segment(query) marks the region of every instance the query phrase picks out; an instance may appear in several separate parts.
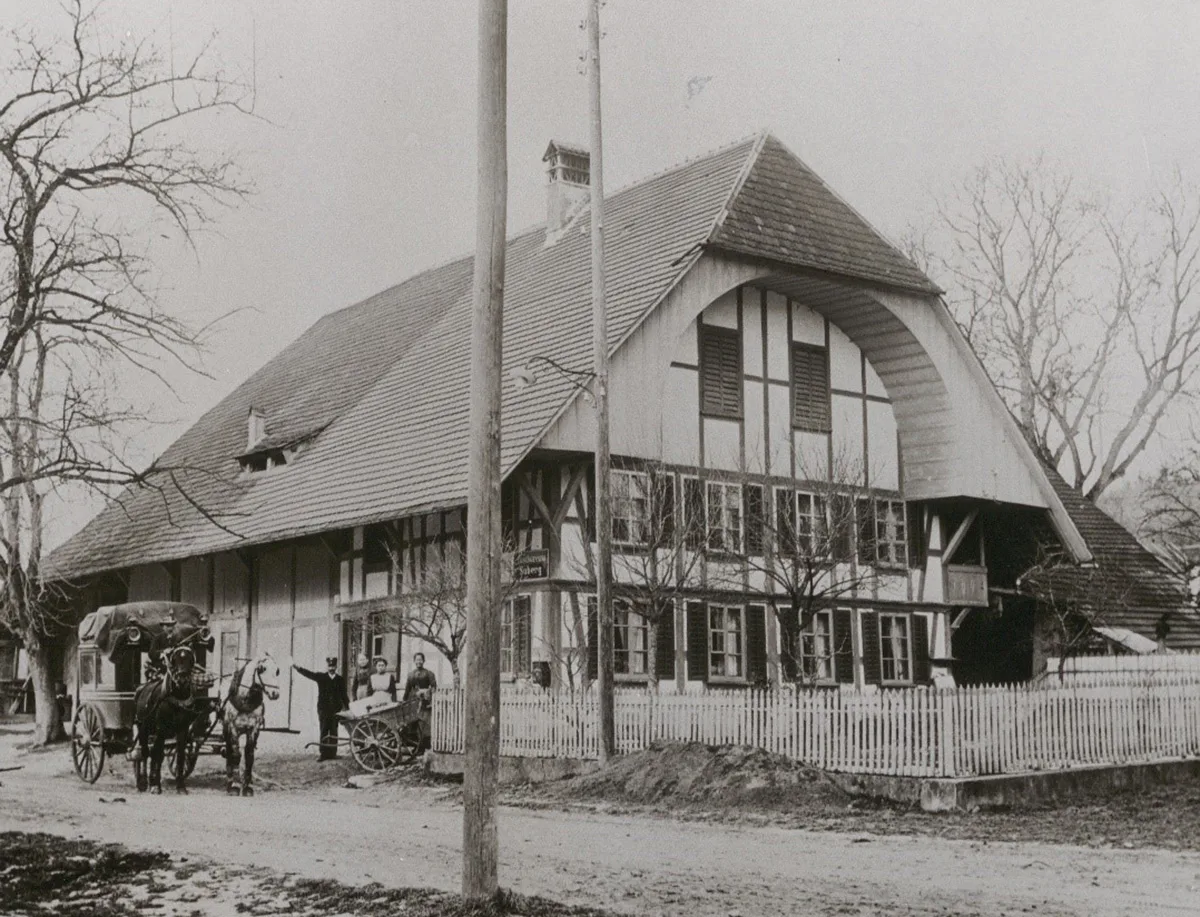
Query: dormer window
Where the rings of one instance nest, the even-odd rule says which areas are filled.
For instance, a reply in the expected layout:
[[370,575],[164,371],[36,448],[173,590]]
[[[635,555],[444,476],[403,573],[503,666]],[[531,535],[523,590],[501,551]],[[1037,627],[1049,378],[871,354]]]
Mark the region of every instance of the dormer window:
[[308,443],[318,435],[323,427],[300,432],[267,431],[266,415],[251,407],[248,423],[248,443],[246,452],[236,457],[242,470],[247,473],[261,473],[285,466],[292,462]]

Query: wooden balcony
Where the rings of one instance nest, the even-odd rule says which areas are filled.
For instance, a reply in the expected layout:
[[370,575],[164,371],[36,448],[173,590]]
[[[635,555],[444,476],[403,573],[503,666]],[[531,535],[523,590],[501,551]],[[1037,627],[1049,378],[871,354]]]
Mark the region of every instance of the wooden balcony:
[[944,600],[946,604],[953,605],[986,607],[988,603],[987,567],[975,565],[957,565],[949,564],[944,567]]

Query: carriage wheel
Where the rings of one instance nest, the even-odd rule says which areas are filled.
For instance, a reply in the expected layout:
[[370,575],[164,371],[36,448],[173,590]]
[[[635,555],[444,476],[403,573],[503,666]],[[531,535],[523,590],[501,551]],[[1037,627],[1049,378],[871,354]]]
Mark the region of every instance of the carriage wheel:
[[378,718],[370,717],[356,721],[350,735],[351,752],[357,764],[368,771],[380,771],[401,763],[402,743],[400,734],[392,725]]
[[75,771],[81,779],[90,784],[95,782],[102,773],[106,754],[104,742],[105,738],[103,721],[98,711],[90,705],[84,704],[77,711],[73,725],[72,748],[72,759]]

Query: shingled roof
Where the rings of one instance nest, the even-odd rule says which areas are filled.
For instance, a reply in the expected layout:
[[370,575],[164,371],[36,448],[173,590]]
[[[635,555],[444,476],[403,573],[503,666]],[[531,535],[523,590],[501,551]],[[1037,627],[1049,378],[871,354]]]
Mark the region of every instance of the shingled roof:
[[[1166,645],[1175,648],[1200,648],[1200,614],[1187,606],[1187,591],[1181,577],[1138,541],[1128,530],[1089,499],[1070,486],[1055,469],[1046,466],[1047,474],[1065,508],[1093,554],[1095,564],[1109,574],[1109,582],[1119,583],[1123,594],[1120,599],[1106,606],[1101,624],[1108,627],[1124,628],[1154,640],[1160,617],[1167,612],[1170,629]],[[1060,582],[1076,571],[1081,580],[1088,576],[1086,570],[1065,568],[1055,573]]]
[[[353,306],[324,317],[198,421],[160,457],[152,485],[128,489],[50,556],[49,574],[63,578],[207,553],[377,521],[465,502],[472,258],[468,257],[425,272]],[[925,295],[938,289],[778,141],[762,133],[676,167],[609,196],[606,209],[607,299],[611,342],[622,340],[649,313],[708,247]],[[535,354],[550,355],[566,367],[588,368],[590,357],[590,213],[585,207],[568,231],[551,241],[541,226],[508,240],[503,363],[519,367]],[[524,390],[504,379],[502,461],[507,475],[576,392],[567,381],[548,376]],[[287,467],[243,475],[235,457],[246,452],[246,419],[251,406],[265,414],[269,442],[309,441]]]

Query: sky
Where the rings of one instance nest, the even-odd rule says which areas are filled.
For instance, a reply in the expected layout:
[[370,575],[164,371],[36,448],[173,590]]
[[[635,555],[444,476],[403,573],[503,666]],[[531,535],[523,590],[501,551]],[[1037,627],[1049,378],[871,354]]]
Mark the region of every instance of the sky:
[[[1084,0],[1057,2],[730,0],[606,0],[602,54],[606,187],[610,190],[767,127],[886,235],[897,239],[973,168],[995,155],[1024,160],[1041,153],[1091,187],[1133,197],[1163,186],[1176,165],[1200,181],[1200,1]],[[194,249],[175,241],[155,247],[163,306],[199,325],[230,312],[213,333],[200,377],[178,373],[176,393],[155,395],[159,423],[140,434],[135,449],[148,459],[317,319],[426,268],[470,252],[474,243],[476,3],[471,0],[108,0],[100,15],[111,35],[148,36],[179,61],[212,35],[209,58],[254,84],[255,118],[221,118],[188,138],[196,145],[235,153],[257,190],[201,236]],[[543,221],[546,175],[540,158],[550,138],[584,143],[588,136],[582,0],[509,0],[509,227],[513,232]],[[0,21],[51,35],[66,21],[55,0],[0,0]],[[79,506],[59,536],[84,521],[92,508]]]

